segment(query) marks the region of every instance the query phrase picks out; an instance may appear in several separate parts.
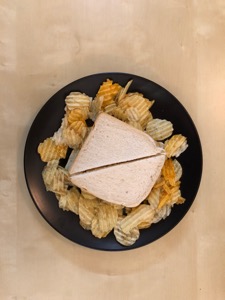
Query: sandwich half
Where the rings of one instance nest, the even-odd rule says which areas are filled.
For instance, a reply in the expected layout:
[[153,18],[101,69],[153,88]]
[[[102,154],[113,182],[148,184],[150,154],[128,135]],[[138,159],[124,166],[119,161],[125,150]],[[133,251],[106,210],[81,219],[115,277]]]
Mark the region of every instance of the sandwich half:
[[77,156],[74,162],[69,169],[69,173],[72,174],[82,172],[93,169],[109,165],[133,160],[145,157],[153,156],[163,152],[162,148],[158,146],[156,142],[147,134],[105,113],[101,113],[97,118],[89,134]]

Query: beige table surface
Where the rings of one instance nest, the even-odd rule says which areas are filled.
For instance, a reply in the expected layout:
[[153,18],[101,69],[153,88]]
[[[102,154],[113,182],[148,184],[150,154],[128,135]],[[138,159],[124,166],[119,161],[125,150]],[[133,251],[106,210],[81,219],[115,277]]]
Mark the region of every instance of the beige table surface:
[[[0,126],[1,130],[0,213],[0,299],[20,300],[121,299],[183,299],[220,300],[225,299],[225,186],[224,179],[225,113],[225,0],[148,0],[137,1],[119,0],[110,1],[76,0],[26,0],[16,1],[0,0],[0,7]],[[152,244],[135,250],[117,253],[95,251],[70,242],[52,229],[39,214],[32,202],[26,187],[23,172],[23,155],[25,140],[32,121],[43,104],[58,90],[68,83],[86,75],[107,71],[115,71],[133,73],[150,79],[157,82],[173,93],[184,105],[194,120],[201,138],[204,155],[204,169],[202,181],[196,200],[188,213],[178,226],[165,236]]]

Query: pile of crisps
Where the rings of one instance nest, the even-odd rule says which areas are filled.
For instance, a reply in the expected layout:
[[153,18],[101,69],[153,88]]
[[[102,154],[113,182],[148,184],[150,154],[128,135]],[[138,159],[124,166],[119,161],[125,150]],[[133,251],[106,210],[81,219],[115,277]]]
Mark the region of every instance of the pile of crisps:
[[[140,235],[140,229],[145,229],[165,218],[170,214],[172,207],[176,204],[182,204],[186,200],[181,196],[180,185],[180,179],[182,175],[182,167],[176,158],[188,147],[186,139],[183,135],[179,134],[172,135],[173,131],[173,125],[169,120],[153,118],[152,114],[150,110],[155,101],[147,99],[140,93],[127,93],[132,81],[129,81],[125,87],[121,87],[119,84],[107,79],[100,87],[94,99],[80,92],[72,92],[65,98],[65,114],[60,127],[53,136],[46,139],[37,147],[42,161],[46,162],[42,175],[47,191],[54,192],[58,201],[59,207],[65,211],[70,211],[79,216],[80,224],[85,230],[90,230],[95,237],[100,238],[104,238],[113,230],[116,239],[121,245],[128,246],[134,244]],[[129,208],[108,203],[78,188],[72,184],[68,173],[68,169],[81,148],[91,128],[87,126],[87,120],[90,119],[94,122],[100,112],[105,112],[129,124],[134,127],[147,133],[156,141],[164,144],[164,148],[167,156],[161,174],[147,198],[138,206],[133,208]],[[65,167],[60,166],[60,159],[65,159],[69,149],[73,150]]]

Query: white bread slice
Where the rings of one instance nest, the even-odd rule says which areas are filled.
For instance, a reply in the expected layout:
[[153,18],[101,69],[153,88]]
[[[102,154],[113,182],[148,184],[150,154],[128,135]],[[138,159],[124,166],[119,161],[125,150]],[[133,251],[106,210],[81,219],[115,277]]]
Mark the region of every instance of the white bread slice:
[[120,204],[129,207],[134,207],[140,204],[147,196],[150,192],[154,184],[158,178],[165,160],[165,154],[160,154],[155,156],[109,166],[77,174],[71,175],[71,181],[80,188],[85,190],[99,198],[114,204]]
[[95,122],[92,129],[84,143],[76,158],[68,170],[71,175],[75,173],[83,172],[88,170],[113,164],[156,155],[165,151],[162,148],[158,146],[156,142],[147,134],[105,113],[100,113]]

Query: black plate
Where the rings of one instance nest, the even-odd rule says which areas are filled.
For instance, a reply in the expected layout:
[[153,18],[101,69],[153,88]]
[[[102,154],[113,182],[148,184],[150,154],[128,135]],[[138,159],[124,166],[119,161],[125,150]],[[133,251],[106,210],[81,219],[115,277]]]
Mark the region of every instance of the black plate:
[[[116,73],[103,73],[88,76],[75,81],[64,87],[54,95],[50,99],[41,109],[37,115],[30,129],[25,146],[24,161],[25,177],[30,194],[36,206],[41,214],[50,225],[62,235],[74,242],[87,247],[102,250],[121,251],[140,247],[150,243],[166,234],[179,223],[188,211],[196,196],[200,183],[202,171],[202,153],[200,141],[196,128],[191,118],[185,109],[177,99],[169,92],[157,84],[147,79],[132,74]],[[151,110],[154,117],[163,118],[171,121],[174,126],[174,134],[181,133],[187,137],[189,147],[178,159],[182,165],[183,169],[181,188],[182,195],[186,198],[186,202],[181,205],[174,206],[169,217],[145,230],[142,230],[139,240],[133,245],[129,247],[125,247],[119,244],[115,239],[113,233],[102,239],[95,238],[90,232],[83,229],[79,224],[78,216],[70,212],[65,212],[58,207],[58,203],[53,193],[46,191],[42,179],[41,174],[44,164],[37,153],[37,148],[40,142],[54,133],[60,125],[64,112],[64,101],[66,96],[72,91],[79,91],[85,93],[90,96],[94,97],[101,83],[108,78],[124,86],[130,79],[134,79],[129,91],[141,92],[147,98],[156,100]]]

